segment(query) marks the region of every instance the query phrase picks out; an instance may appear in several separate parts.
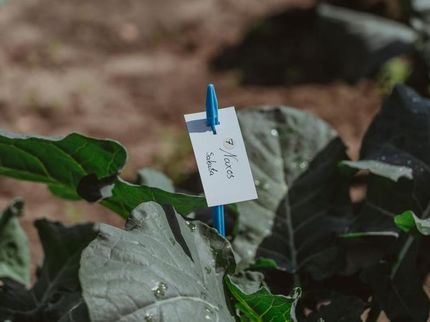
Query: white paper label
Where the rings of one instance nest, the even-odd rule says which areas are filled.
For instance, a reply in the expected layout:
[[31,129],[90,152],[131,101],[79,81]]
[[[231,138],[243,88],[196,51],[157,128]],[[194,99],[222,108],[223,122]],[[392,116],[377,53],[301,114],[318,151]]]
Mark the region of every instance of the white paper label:
[[209,207],[255,199],[258,198],[245,147],[236,113],[234,107],[219,109],[219,115],[218,117],[220,124],[216,126],[217,134],[213,134],[211,128],[206,125],[206,113],[204,112],[184,115],[196,159],[206,198]]

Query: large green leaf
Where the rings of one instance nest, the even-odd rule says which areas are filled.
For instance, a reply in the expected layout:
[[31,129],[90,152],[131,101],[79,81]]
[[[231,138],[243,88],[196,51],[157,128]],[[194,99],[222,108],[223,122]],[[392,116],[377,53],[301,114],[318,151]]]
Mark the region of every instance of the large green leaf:
[[286,107],[276,107],[247,110],[239,113],[238,116],[259,197],[257,200],[241,203],[239,205],[240,218],[238,235],[233,242],[233,246],[244,262],[249,262],[254,259],[258,246],[265,238],[271,234],[277,211],[283,203],[285,196],[296,180],[308,167],[311,161],[336,135],[335,131],[327,124],[308,113]]
[[[255,24],[244,37],[242,41],[222,51],[213,62],[214,68],[240,70],[241,80],[246,83],[271,86],[295,83],[321,83],[340,79],[350,82],[356,82],[363,78],[374,76],[389,59],[414,52],[414,44],[418,37],[417,33],[407,25],[376,15],[349,9],[344,6],[336,6],[326,3],[330,1],[314,1],[319,5],[280,11],[272,16],[266,16]],[[408,68],[400,68],[401,72],[390,73],[390,81],[393,77],[403,81]],[[362,1],[353,6],[361,6]],[[339,4],[343,1],[331,1]],[[346,6],[352,6],[350,0]]]
[[[15,322],[15,320],[20,321],[19,319],[23,320],[26,316],[30,317],[32,311],[35,307],[37,305],[35,300],[32,295],[23,284],[14,280],[7,278],[1,280],[0,291],[0,320],[5,321],[9,320]],[[25,312],[30,312],[30,314],[25,314]]]
[[186,214],[197,208],[204,208],[206,204],[205,199],[201,197],[172,193],[142,185],[133,185],[117,177],[126,163],[127,152],[119,143],[111,140],[94,139],[75,133],[59,138],[32,136],[24,136],[11,133],[0,132],[0,174],[19,179],[45,183],[53,193],[61,197],[72,199],[83,198],[92,202],[102,200],[102,203],[122,216],[127,217],[130,212],[142,202],[147,201],[155,201],[159,203],[172,203],[181,214]]
[[[381,110],[377,115],[370,126],[364,138],[360,154],[362,164],[372,165],[369,161],[376,161],[381,166],[388,164],[385,170],[376,172],[369,167],[369,171],[375,173],[368,176],[366,196],[362,203],[356,220],[351,227],[351,232],[400,232],[395,222],[395,216],[407,209],[414,211],[421,219],[429,217],[430,213],[430,192],[428,188],[430,181],[430,102],[423,98],[409,88],[398,85],[393,92],[385,101]],[[394,262],[383,262],[377,265],[367,268],[363,276],[365,281],[371,286],[375,293],[373,299],[392,321],[424,321],[429,309],[429,304],[422,289],[422,280],[417,273],[417,262],[421,260],[416,255],[415,249],[420,245],[420,239],[414,242],[412,237],[401,234],[399,240],[385,245],[386,255],[397,258]],[[412,177],[399,177],[397,181],[393,181],[393,173],[387,170],[394,168],[409,168]]]
[[19,223],[18,218],[21,214],[24,204],[22,200],[14,200],[0,215],[0,278],[11,278],[25,285],[30,284],[30,256],[27,237],[25,233],[22,229]]
[[374,293],[374,300],[378,305],[386,314],[391,321],[400,321],[421,322],[426,321],[429,315],[430,303],[429,299],[423,289],[423,278],[419,276],[416,263],[419,241],[409,236],[400,250],[394,263],[386,262],[382,262],[366,269],[362,275],[363,280],[371,287]]
[[[357,164],[352,163],[348,164],[356,168],[358,164],[367,165],[367,169],[375,174],[368,177],[366,196],[356,222],[352,227],[352,231],[399,231],[394,222],[394,216],[402,212],[406,209],[411,209],[420,217],[428,217],[430,213],[430,191],[428,187],[430,180],[430,101],[421,97],[408,87],[398,85],[385,101],[381,110],[377,115],[370,126],[364,138],[360,154],[361,161]],[[377,162],[381,170],[376,172],[373,166]]]
[[248,294],[242,290],[227,276],[225,280],[228,288],[235,301],[235,305],[240,314],[241,321],[246,322],[287,322],[296,321],[295,316],[295,309],[300,293],[297,289],[294,295],[289,297],[281,295],[277,295],[271,294],[264,286],[252,294]]
[[0,319],[9,320],[14,322],[35,321],[72,321],[71,316],[79,316],[79,321],[88,321],[85,304],[83,303],[78,275],[79,263],[82,250],[95,238],[96,234],[92,224],[83,224],[70,227],[66,227],[61,224],[44,220],[39,220],[35,223],[45,254],[43,264],[38,273],[38,278],[32,289],[28,290],[23,286],[8,280],[3,280],[4,285],[0,291]]
[[90,322],[87,307],[81,296],[80,292],[76,292],[68,293],[65,291],[57,297],[53,297],[50,301],[45,301],[42,303],[38,303],[39,299],[35,298],[33,292],[28,290],[25,286],[15,281],[8,279],[2,280],[3,285],[0,289],[0,317],[1,321],[21,322],[77,322]]
[[81,261],[80,278],[83,288],[83,294],[89,309],[91,321],[96,322],[124,321],[170,321],[199,322],[207,320],[214,321],[235,321],[228,308],[223,287],[223,278],[225,273],[234,269],[234,259],[230,244],[213,229],[200,222],[187,222],[170,207],[164,209],[153,201],[141,205],[133,211],[126,224],[126,231],[107,225],[101,225],[99,235],[83,253]]
[[337,236],[346,231],[352,219],[349,192],[349,184],[339,172],[337,165],[339,161],[346,157],[345,147],[339,139],[335,139],[312,160],[307,171],[300,176],[293,184],[276,211],[275,223],[271,235],[265,239],[258,249],[258,255],[275,259],[279,266],[294,274],[298,284],[300,275],[305,272],[309,273],[316,279],[322,279],[331,275],[343,265],[342,251],[337,242]]
[[317,26],[318,38],[325,64],[330,68],[327,73],[354,83],[364,77],[374,76],[381,68],[385,62],[391,58],[413,52],[415,42],[418,38],[418,34],[411,28],[406,25],[383,17],[338,6],[322,3],[317,8],[318,22]]
[[429,94],[428,82],[430,78],[430,3],[426,0],[410,0],[411,12],[413,16],[410,20],[411,24],[420,34],[420,40],[417,44],[417,51],[421,60],[415,70],[416,75],[416,80],[412,80],[411,84],[413,84],[420,88],[425,93]]

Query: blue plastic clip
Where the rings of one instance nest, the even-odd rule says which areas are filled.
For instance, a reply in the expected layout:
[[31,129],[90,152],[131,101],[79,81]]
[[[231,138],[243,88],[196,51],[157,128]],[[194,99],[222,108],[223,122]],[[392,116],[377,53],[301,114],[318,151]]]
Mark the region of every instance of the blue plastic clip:
[[215,88],[213,84],[209,84],[207,89],[206,104],[206,122],[207,126],[211,127],[213,134],[217,134],[215,125],[219,125],[220,124],[218,118],[218,103],[215,91]]
[[[213,134],[217,134],[215,125],[219,125],[220,123],[218,117],[218,103],[216,95],[215,88],[213,84],[209,84],[207,89],[206,104],[206,122],[207,126],[211,127]],[[211,211],[212,213],[212,219],[214,227],[216,228],[220,235],[225,236],[224,210],[223,204],[218,206],[212,207]]]

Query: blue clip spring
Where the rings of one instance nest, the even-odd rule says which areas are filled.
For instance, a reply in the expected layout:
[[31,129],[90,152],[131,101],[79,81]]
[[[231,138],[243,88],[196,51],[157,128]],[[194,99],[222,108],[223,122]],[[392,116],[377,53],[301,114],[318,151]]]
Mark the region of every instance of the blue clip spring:
[[[209,84],[207,89],[206,102],[206,122],[207,126],[211,127],[211,129],[214,135],[217,134],[215,126],[220,124],[218,117],[218,103],[216,95],[215,88],[213,84]],[[212,207],[211,211],[213,224],[216,229],[220,235],[225,236],[224,208],[223,204],[218,206]]]

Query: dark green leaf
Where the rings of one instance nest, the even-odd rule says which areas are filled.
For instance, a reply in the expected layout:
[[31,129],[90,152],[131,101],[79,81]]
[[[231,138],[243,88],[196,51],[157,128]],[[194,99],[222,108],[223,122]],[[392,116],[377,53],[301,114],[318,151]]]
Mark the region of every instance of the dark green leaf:
[[18,314],[22,316],[21,319],[27,314],[21,314],[21,312],[31,312],[37,304],[31,293],[26,288],[24,285],[14,280],[7,278],[1,280],[0,287],[0,320],[5,321],[9,320],[14,322],[18,321],[19,322],[21,321],[17,319]]
[[[398,85],[384,103],[382,108],[373,121],[368,130],[363,141],[360,156],[364,164],[371,160],[399,168],[404,167],[411,169],[412,173],[412,180],[408,178],[399,178],[396,183],[392,173],[379,171],[376,175],[369,175],[367,183],[367,192],[356,220],[352,226],[351,232],[399,232],[394,217],[406,209],[411,209],[424,218],[429,217],[430,205],[430,192],[428,188],[430,180],[430,102],[420,96],[412,90],[406,87]],[[400,240],[394,244],[387,241],[385,247],[390,253],[394,249],[395,253],[389,255],[397,257],[395,262],[386,262],[374,265],[366,269],[363,278],[372,288],[375,293],[374,299],[380,308],[385,311],[389,318],[394,321],[425,321],[429,308],[428,301],[422,289],[422,281],[417,273],[417,260],[415,246],[418,241],[414,242],[412,236],[407,239],[402,235]]]
[[428,130],[430,126],[428,122],[430,119],[430,101],[421,97],[411,89],[405,86],[399,85],[395,87],[392,93],[385,101],[381,110],[376,116],[365,135],[360,154],[361,160],[372,160],[396,166],[404,166],[412,169],[412,178],[419,183],[424,179],[428,179],[430,162],[430,153],[428,149],[430,146],[430,136]]
[[23,201],[17,199],[10,204],[0,215],[0,278],[11,278],[25,285],[30,284],[30,256],[27,237],[25,233],[22,229],[19,223],[18,218],[21,214],[24,205]]
[[370,285],[374,293],[375,300],[391,321],[399,321],[422,322],[427,320],[429,314],[430,304],[429,300],[422,287],[424,281],[419,276],[416,266],[416,254],[419,241],[409,236],[400,251],[395,262],[391,266],[389,262],[381,263],[368,268],[363,272],[362,277],[365,282]]
[[315,312],[313,312],[307,317],[306,322],[320,322],[322,318],[322,320],[326,322],[362,322],[362,316],[366,308],[366,304],[358,297],[342,295],[342,294],[335,293],[330,296],[323,299],[320,304]]
[[274,259],[281,268],[285,268],[289,272],[295,274],[297,283],[300,274],[306,271],[316,279],[322,279],[331,275],[343,265],[342,250],[337,243],[337,235],[345,232],[351,221],[351,206],[349,196],[349,183],[339,174],[337,165],[340,159],[345,158],[345,148],[339,139],[335,139],[312,160],[307,171],[300,176],[293,184],[278,209],[272,234],[265,239],[258,249],[258,255]]
[[247,294],[243,291],[227,276],[225,282],[231,294],[235,300],[236,309],[240,312],[241,321],[246,322],[286,322],[295,321],[295,306],[300,295],[298,290],[295,290],[295,294],[293,296],[273,295],[265,288],[261,288],[253,294]]
[[0,292],[0,318],[8,319],[14,322],[41,321],[69,321],[69,316],[79,316],[81,322],[90,321],[85,316],[85,308],[83,303],[78,275],[79,263],[81,252],[96,235],[93,225],[89,224],[66,227],[58,223],[41,220],[37,220],[36,224],[45,254],[44,262],[39,271],[38,278],[32,289],[28,290],[23,286],[6,280]]
[[336,135],[335,131],[328,125],[310,114],[295,109],[284,107],[276,107],[261,109],[247,110],[239,113],[238,115],[258,193],[259,199],[239,204],[240,217],[238,234],[234,241],[233,246],[244,262],[253,262],[258,246],[266,237],[270,235],[277,211],[283,203],[285,196],[295,181],[308,167],[310,162]]
[[370,175],[367,179],[366,191],[366,195],[363,201],[358,204],[358,213],[348,232],[350,234],[372,233],[376,235],[388,234],[390,232],[394,235],[398,234],[399,230],[394,223],[394,216],[405,209],[414,207],[416,203],[411,191],[413,188],[413,181],[406,182],[401,180],[400,182],[394,182],[388,179],[374,175]]
[[203,208],[207,206],[203,197],[172,193],[142,185],[134,185],[126,182],[117,177],[124,166],[127,158],[126,150],[117,142],[110,140],[93,139],[79,134],[74,133],[65,137],[57,138],[34,136],[24,136],[10,133],[0,132],[0,174],[24,180],[46,183],[51,191],[58,196],[71,199],[83,198],[91,202],[102,200],[102,204],[113,210],[122,216],[127,217],[129,213],[143,201],[155,201],[159,203],[172,203],[181,214],[186,214],[197,208]]
[[[370,161],[386,164],[390,167],[398,168],[391,173],[387,171],[378,171],[377,175],[370,175],[367,184],[367,193],[357,220],[352,228],[352,232],[375,231],[399,231],[394,223],[394,216],[402,212],[406,209],[411,209],[420,217],[428,217],[430,209],[430,191],[428,187],[430,180],[430,101],[424,99],[407,87],[398,85],[384,103],[382,109],[377,115],[370,126],[364,138],[360,154],[361,162],[368,165]],[[401,173],[410,172],[406,169],[411,169],[412,180],[397,175]],[[397,176],[398,182],[393,181]]]
[[83,294],[93,322],[127,321],[179,321],[200,322],[205,320],[222,321],[235,321],[227,307],[223,286],[223,278],[225,273],[234,269],[234,259],[230,244],[213,229],[200,222],[187,222],[170,207],[163,208],[154,202],[148,202],[139,206],[128,219],[125,230],[101,224],[99,236],[83,253],[81,261],[80,277],[83,288]]
[[420,40],[417,44],[417,51],[421,60],[419,65],[415,68],[415,72],[417,75],[416,81],[412,84],[419,86],[425,93],[429,94],[428,82],[430,78],[430,10],[430,6],[428,0],[411,0],[407,2],[409,2],[412,10],[413,16],[410,20],[412,26],[419,32],[420,36]]
[[[214,68],[240,70],[240,80],[246,84],[267,85],[288,85],[296,83],[324,83],[341,79],[351,82],[374,76],[390,59],[413,52],[418,35],[413,29],[406,25],[380,16],[345,8],[350,7],[372,8],[381,13],[383,7],[381,3],[369,5],[359,1],[354,4],[350,1],[314,1],[320,5],[295,8],[289,8],[273,15],[266,16],[253,26],[240,42],[224,50],[213,62]],[[407,74],[407,70],[390,74],[390,79],[404,80],[403,76]],[[342,8],[330,5],[326,2],[342,4]],[[408,1],[399,0],[394,3]]]
[[418,218],[412,211],[406,211],[401,214],[395,216],[394,220],[396,225],[402,230],[406,232],[409,232],[415,229],[420,233],[423,235],[430,235],[430,220],[429,218],[423,219]]
[[[430,103],[408,88],[397,85],[370,126],[364,138],[358,164],[349,164],[357,168],[370,170],[370,174],[367,179],[367,192],[357,217],[348,235],[367,233],[379,234],[398,233],[398,229],[395,224],[395,215],[408,208],[418,211],[423,217],[428,216],[430,196],[427,186],[430,182],[430,138],[429,133]],[[368,267],[363,275],[364,280],[371,286],[374,292],[374,300],[381,309],[385,311],[389,318],[394,321],[424,321],[429,308],[416,267],[417,258],[410,250],[413,239],[405,239],[403,235],[399,242],[386,241],[385,252],[395,250],[397,259],[394,263],[387,262]],[[376,242],[367,246],[377,248]]]
[[383,17],[322,3],[317,10],[319,16],[317,27],[321,49],[325,59],[324,63],[331,67],[329,73],[353,82],[365,77],[373,76],[382,67],[385,62],[391,58],[413,52],[415,42],[418,37],[417,33],[411,28],[405,25]]

